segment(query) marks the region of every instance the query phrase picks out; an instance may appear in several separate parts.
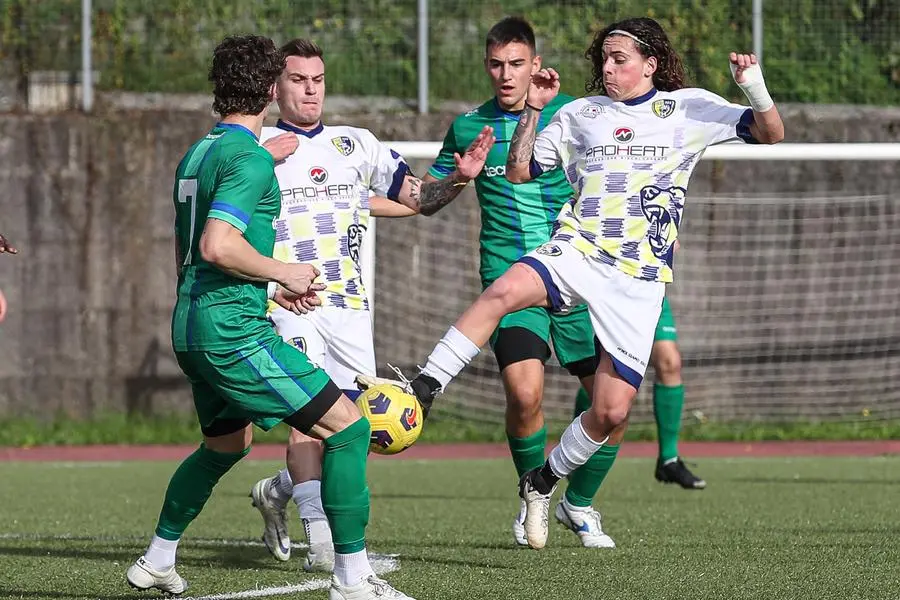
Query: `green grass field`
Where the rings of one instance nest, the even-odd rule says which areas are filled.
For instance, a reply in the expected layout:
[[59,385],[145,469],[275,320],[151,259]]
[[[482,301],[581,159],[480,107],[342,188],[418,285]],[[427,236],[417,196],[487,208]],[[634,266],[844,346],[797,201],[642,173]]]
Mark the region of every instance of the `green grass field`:
[[[702,460],[696,469],[711,485],[703,492],[689,492],[655,483],[650,460],[620,460],[600,494],[605,527],[620,547],[612,551],[582,550],[573,534],[553,524],[548,549],[537,551],[513,548],[509,524],[517,505],[513,470],[505,461],[378,461],[369,466],[373,504],[369,539],[370,553],[399,553],[399,569],[385,577],[417,599],[718,599],[895,599],[900,597],[900,457],[872,458]],[[0,463],[0,598],[35,600],[152,598],[156,594],[133,592],[124,582],[124,569],[143,551],[152,529],[173,463]],[[322,578],[302,573],[299,549],[290,563],[277,563],[257,544],[261,521],[246,496],[253,481],[274,471],[276,463],[247,461],[226,476],[179,549],[180,572],[191,582],[190,597],[230,594],[298,584]],[[326,592],[320,589],[279,596],[260,597],[326,599]],[[295,541],[302,541],[302,528],[295,517],[291,523]]]

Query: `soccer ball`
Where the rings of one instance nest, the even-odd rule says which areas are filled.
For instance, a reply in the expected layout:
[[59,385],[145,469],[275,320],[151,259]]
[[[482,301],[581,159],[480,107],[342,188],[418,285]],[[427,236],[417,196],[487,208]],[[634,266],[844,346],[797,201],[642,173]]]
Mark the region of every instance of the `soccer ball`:
[[371,428],[370,451],[378,454],[391,455],[401,452],[413,444],[418,438],[422,429],[422,409],[417,399],[396,386],[388,384],[381,384],[370,387],[357,398],[356,403],[361,413],[369,421]]

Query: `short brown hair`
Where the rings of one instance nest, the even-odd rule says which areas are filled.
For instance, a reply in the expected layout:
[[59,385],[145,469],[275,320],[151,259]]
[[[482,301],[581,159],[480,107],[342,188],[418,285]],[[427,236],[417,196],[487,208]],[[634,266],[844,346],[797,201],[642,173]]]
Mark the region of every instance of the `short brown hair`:
[[226,37],[215,49],[208,79],[214,84],[213,110],[223,117],[234,114],[256,115],[262,112],[271,101],[270,90],[285,66],[285,59],[270,38],[249,35]]
[[313,41],[301,38],[296,38],[282,45],[280,50],[285,57],[294,56],[305,58],[312,58],[317,57],[323,60],[323,53],[321,48]]

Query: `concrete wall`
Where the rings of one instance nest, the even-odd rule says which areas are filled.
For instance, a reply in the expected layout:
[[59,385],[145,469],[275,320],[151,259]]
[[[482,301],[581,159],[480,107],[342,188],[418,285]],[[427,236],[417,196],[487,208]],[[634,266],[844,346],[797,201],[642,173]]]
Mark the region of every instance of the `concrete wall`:
[[[678,283],[671,289],[685,352],[689,407],[716,418],[849,415],[869,406],[884,414],[900,414],[897,385],[886,385],[883,375],[897,364],[900,304],[893,297],[900,284],[900,260],[890,251],[899,241],[900,208],[892,197],[834,204],[799,200],[801,194],[891,195],[900,182],[895,163],[722,162],[700,164],[692,183]],[[173,169],[186,148],[213,123],[205,112],[119,111],[96,115],[0,115],[0,230],[20,247],[18,257],[0,257],[0,284],[10,304],[10,315],[0,327],[0,415],[88,416],[99,411],[191,411],[190,396],[170,350],[169,320],[174,294],[171,191]],[[409,366],[422,362],[433,343],[479,290],[476,270],[477,206],[470,190],[437,217],[379,223],[376,319],[379,361]],[[786,108],[789,141],[899,141],[900,109],[837,107]],[[383,140],[439,140],[454,115],[332,114],[328,120],[369,127]],[[503,400],[490,355],[485,354],[447,398],[497,414]],[[572,383],[553,365],[546,400],[555,415],[567,413]],[[708,202],[709,195],[744,197],[741,201]],[[756,321],[748,324],[738,315],[747,313]],[[867,250],[875,235],[878,252]],[[637,416],[647,417],[646,401]]]

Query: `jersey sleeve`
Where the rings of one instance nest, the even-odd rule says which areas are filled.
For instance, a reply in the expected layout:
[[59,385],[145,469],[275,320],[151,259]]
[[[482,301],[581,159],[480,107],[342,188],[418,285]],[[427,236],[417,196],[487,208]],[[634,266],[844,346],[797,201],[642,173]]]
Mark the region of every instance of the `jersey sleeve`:
[[246,229],[258,203],[271,187],[274,174],[273,162],[258,152],[238,154],[225,166],[216,188],[207,218],[213,218],[225,221],[243,233]]
[[759,143],[750,132],[750,126],[754,121],[752,108],[738,104],[732,103],[713,93],[703,90],[697,90],[697,95],[687,99],[686,117],[702,134],[707,145],[713,145],[732,140],[739,139],[747,143]]
[[455,129],[455,125],[451,125],[444,138],[440,152],[427,173],[439,181],[455,171],[456,165],[454,155],[456,153],[462,154],[457,141]]
[[377,195],[384,196],[392,200],[396,201],[405,178],[410,170],[404,159],[395,151],[379,141],[367,130],[363,138],[365,142],[367,167],[364,171],[364,185]]
[[544,129],[536,136],[531,164],[529,168],[532,178],[536,177],[545,172],[567,163],[571,152],[569,145],[571,137],[570,130],[570,121],[565,110],[559,110]]

